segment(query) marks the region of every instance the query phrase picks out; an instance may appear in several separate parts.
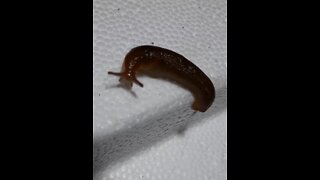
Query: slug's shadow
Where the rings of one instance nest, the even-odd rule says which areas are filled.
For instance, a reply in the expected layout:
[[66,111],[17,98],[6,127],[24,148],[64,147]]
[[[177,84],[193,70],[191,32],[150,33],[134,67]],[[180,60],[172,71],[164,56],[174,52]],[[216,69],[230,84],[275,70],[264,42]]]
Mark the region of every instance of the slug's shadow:
[[[203,119],[211,120],[226,110],[226,94],[227,90],[225,86],[216,91],[216,98],[212,106],[204,113],[198,112],[196,113],[190,108],[191,104],[185,104],[168,112],[156,114],[152,117],[148,117],[143,120],[129,129],[125,129],[114,133],[114,134],[103,137],[95,138],[93,146],[94,148],[93,174],[95,180],[101,179],[101,173],[113,166],[116,163],[120,163],[135,155],[144,149],[158,143],[171,135],[176,134],[182,135],[191,127],[198,123],[204,123]],[[114,87],[118,87],[116,84]]]
[[105,86],[105,89],[117,88],[121,88],[125,90],[130,93],[133,97],[137,98],[137,94],[131,89],[130,89],[123,85],[119,83],[117,84],[116,84],[109,86]]

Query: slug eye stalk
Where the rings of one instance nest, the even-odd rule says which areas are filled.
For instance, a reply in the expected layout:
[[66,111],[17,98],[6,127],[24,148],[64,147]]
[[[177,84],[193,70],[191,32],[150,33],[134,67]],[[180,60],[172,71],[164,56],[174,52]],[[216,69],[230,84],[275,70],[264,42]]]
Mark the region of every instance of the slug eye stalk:
[[143,87],[143,84],[137,80],[135,76],[130,76],[127,74],[123,72],[113,72],[109,71],[108,74],[116,76],[119,76],[120,77],[119,82],[125,86],[126,87],[131,88],[132,86],[133,81],[135,83],[141,87]]

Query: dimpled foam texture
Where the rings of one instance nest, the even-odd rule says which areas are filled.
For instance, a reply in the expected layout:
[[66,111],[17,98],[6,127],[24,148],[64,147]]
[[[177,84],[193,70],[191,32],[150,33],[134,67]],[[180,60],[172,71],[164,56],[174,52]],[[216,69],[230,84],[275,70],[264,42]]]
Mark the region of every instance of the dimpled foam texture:
[[[226,178],[226,20],[226,0],[98,0],[94,0],[94,26],[94,115],[93,174],[95,180],[110,179],[149,179],[159,180],[200,179],[221,180]],[[194,99],[190,92],[168,81],[156,79],[144,76],[137,79],[144,84],[143,88],[134,84],[131,92],[118,86],[118,77],[109,75],[107,71],[119,72],[125,55],[134,47],[145,44],[158,46],[169,49],[181,54],[199,67],[212,81],[216,89],[216,98],[212,106],[205,113],[195,112],[190,108]]]

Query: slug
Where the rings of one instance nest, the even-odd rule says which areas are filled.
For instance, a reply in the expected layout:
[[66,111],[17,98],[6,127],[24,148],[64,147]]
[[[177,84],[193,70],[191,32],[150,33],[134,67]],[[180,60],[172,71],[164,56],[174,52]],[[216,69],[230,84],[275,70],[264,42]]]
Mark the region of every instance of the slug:
[[139,46],[132,49],[127,54],[122,65],[122,72],[108,72],[108,74],[118,76],[121,78],[119,80],[121,84],[130,89],[133,83],[135,83],[143,88],[143,84],[137,80],[136,75],[140,74],[149,76],[154,78],[158,78],[167,79],[175,82],[183,87],[187,89],[191,92],[195,99],[192,105],[192,109],[196,111],[205,112],[212,104],[214,100],[215,96],[215,89],[210,79],[194,64],[183,56],[177,53],[167,49],[159,47],[147,45],[142,45],[144,46]]

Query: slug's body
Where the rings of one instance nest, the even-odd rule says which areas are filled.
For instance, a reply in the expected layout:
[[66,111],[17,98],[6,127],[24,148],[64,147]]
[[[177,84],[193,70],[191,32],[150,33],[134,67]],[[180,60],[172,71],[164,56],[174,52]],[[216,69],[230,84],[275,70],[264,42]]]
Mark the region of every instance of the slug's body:
[[116,75],[120,77],[119,81],[123,84],[131,88],[133,82],[143,87],[143,84],[136,79],[136,74],[142,74],[150,76],[156,78],[168,79],[174,81],[178,84],[191,91],[195,99],[195,100],[191,108],[197,111],[204,112],[211,106],[214,100],[215,96],[215,90],[212,82],[198,67],[181,55],[170,50],[154,46],[144,45],[146,46],[139,46],[132,49],[126,56],[123,63],[122,68],[122,72],[118,73],[112,72],[108,72],[108,74]]

